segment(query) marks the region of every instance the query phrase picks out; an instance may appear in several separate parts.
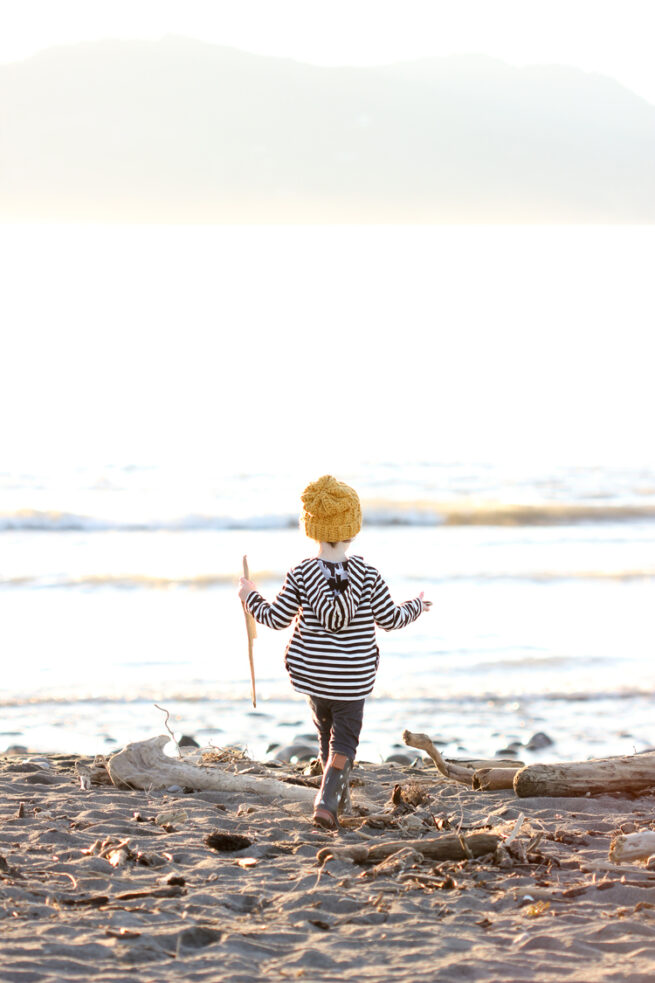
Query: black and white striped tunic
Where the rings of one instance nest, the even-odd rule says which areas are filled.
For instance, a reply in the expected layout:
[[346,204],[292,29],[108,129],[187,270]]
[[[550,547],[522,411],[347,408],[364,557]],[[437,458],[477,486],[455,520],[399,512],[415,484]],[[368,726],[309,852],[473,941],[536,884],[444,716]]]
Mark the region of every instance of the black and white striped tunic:
[[377,570],[357,555],[347,560],[348,587],[337,592],[331,589],[316,557],[305,560],[288,572],[283,588],[273,602],[269,603],[256,591],[250,591],[245,602],[246,608],[258,622],[275,629],[287,628],[295,618],[296,624],[285,654],[285,664],[295,691],[308,695],[339,700],[359,700],[372,692],[379,660],[375,631],[376,625],[387,631],[404,627],[418,618],[422,610],[421,598],[416,598],[399,605],[393,603],[387,585]]

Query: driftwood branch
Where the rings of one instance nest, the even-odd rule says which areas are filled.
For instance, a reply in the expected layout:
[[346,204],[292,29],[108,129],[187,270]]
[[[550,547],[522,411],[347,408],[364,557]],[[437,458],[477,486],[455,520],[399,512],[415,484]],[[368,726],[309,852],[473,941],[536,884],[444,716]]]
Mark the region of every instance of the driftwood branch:
[[478,761],[454,762],[445,760],[427,735],[406,730],[402,734],[405,745],[427,752],[443,776],[472,788],[487,791],[513,789],[518,797],[546,796],[572,797],[613,792],[632,793],[655,789],[655,751],[629,756],[619,756],[580,762],[548,763],[525,765],[521,762],[497,761]]
[[429,737],[422,733],[415,733],[405,730],[402,735],[403,740],[406,745],[426,752],[433,761],[440,772],[446,777],[472,787],[473,771],[463,766],[446,762]]
[[324,848],[317,853],[317,860],[320,864],[330,858],[339,859],[350,859],[360,864],[381,862],[396,852],[409,849],[427,858],[434,860],[462,860],[495,852],[502,838],[498,835],[484,832],[475,832],[465,836],[455,833],[448,833],[441,836],[410,840],[388,840],[369,846],[361,844],[336,848]]
[[570,797],[615,792],[641,792],[655,787],[655,752],[647,752],[642,754],[594,759],[584,762],[572,762],[529,765],[519,770],[514,779],[514,789],[518,797],[544,796]]
[[615,863],[620,863],[643,859],[647,859],[655,854],[655,831],[648,830],[617,836],[610,846],[609,859]]
[[444,776],[472,788],[488,791],[512,788],[514,775],[523,766],[522,762],[502,760],[473,760],[455,763],[445,760],[426,733],[412,733],[406,729],[402,736],[405,744],[426,752]]
[[163,735],[129,745],[109,758],[106,767],[115,786],[150,790],[176,786],[198,790],[213,790],[259,796],[264,798],[306,803],[312,802],[316,793],[314,789],[281,782],[275,779],[230,773],[214,765],[199,765],[188,761],[171,758],[164,754],[163,749],[169,741],[168,736]]

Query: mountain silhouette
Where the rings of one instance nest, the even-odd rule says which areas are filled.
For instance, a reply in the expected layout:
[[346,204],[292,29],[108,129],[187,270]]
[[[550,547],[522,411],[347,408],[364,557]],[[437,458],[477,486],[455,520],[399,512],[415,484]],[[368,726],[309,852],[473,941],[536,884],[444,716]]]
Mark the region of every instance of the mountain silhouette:
[[22,62],[0,66],[0,213],[6,221],[46,220],[218,222],[649,223],[655,221],[655,107],[610,78],[560,66],[517,68],[486,56],[448,56],[375,67],[324,67],[239,51],[172,36],[158,41],[101,41],[48,49]]

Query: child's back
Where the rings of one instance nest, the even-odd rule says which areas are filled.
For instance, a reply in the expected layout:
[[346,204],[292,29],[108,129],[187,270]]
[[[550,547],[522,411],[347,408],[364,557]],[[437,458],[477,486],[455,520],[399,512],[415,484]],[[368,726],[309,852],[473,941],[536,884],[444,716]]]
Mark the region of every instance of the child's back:
[[361,527],[361,509],[356,491],[328,475],[309,485],[302,496],[304,508],[302,519],[307,535],[320,543],[318,556],[306,559],[288,572],[283,588],[272,603],[267,602],[250,582],[242,578],[239,594],[247,609],[260,623],[279,630],[297,621],[285,655],[285,664],[295,691],[308,696],[319,738],[320,755],[324,768],[323,784],[316,801],[314,819],[323,825],[335,827],[338,807],[346,789],[348,775],[356,754],[363,717],[364,699],[373,689],[380,656],[375,631],[377,625],[387,631],[410,625],[429,605],[421,596],[397,606],[393,603],[387,585],[377,570],[358,556],[346,557],[346,550]]

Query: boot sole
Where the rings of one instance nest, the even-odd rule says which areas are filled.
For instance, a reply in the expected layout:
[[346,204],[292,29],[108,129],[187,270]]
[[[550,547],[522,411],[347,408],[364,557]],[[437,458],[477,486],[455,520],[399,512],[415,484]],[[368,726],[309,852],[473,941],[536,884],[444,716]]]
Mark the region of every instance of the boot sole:
[[338,829],[338,822],[335,816],[327,810],[319,808],[315,810],[313,817],[313,821],[315,824],[327,829]]

